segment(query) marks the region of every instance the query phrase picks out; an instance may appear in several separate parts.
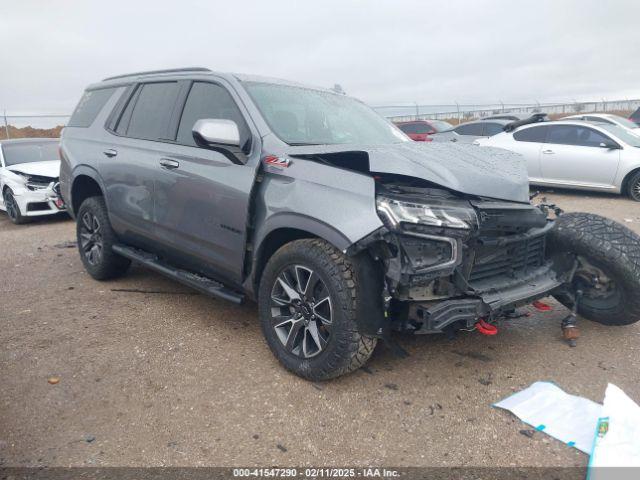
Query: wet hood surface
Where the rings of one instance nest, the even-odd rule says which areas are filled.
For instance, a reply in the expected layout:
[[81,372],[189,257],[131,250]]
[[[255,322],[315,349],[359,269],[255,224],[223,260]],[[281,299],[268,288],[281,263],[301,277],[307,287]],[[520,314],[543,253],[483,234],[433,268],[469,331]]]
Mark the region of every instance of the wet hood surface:
[[529,202],[529,184],[525,162],[520,155],[501,149],[471,145],[464,145],[412,142],[384,145],[331,145],[291,146],[286,152],[292,156],[307,155],[336,154],[350,152],[362,152],[367,153],[371,172],[403,175],[423,179],[461,193],[512,201]]

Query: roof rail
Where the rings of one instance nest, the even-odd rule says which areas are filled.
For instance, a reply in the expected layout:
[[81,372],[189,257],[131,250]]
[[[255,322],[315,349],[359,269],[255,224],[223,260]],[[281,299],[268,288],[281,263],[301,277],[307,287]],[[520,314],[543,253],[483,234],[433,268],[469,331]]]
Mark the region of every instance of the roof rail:
[[534,113],[529,117],[525,119],[512,122],[504,126],[504,131],[510,132],[521,126],[534,123],[543,122],[548,120],[547,113]]
[[186,68],[182,68],[168,69],[137,72],[126,74],[108,77],[101,81],[105,81],[123,78],[135,76],[145,75],[160,74],[177,73],[190,72],[211,72],[211,70],[207,68],[201,67],[190,67]]

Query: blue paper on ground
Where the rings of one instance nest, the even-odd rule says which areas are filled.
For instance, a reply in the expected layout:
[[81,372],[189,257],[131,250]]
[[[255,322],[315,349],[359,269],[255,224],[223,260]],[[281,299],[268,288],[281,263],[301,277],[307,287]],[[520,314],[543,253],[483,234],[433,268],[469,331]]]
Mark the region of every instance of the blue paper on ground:
[[512,395],[497,403],[493,406],[505,409],[513,413],[524,422],[541,431],[590,455],[592,449],[598,420],[601,415],[602,405],[585,398],[568,394],[556,385],[549,382],[535,382],[528,388]]

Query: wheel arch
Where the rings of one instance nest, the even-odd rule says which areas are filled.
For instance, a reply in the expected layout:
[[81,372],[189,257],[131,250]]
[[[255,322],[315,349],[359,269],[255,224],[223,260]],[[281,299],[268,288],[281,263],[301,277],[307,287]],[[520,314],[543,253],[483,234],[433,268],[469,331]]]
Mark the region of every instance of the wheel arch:
[[633,176],[640,172],[640,166],[636,167],[630,171],[625,175],[621,184],[621,192],[624,196],[628,194],[628,186],[629,182]]
[[74,177],[71,187],[70,194],[71,198],[69,204],[73,215],[76,215],[83,201],[92,196],[104,196],[104,190],[101,182],[96,174],[90,169],[81,169]]

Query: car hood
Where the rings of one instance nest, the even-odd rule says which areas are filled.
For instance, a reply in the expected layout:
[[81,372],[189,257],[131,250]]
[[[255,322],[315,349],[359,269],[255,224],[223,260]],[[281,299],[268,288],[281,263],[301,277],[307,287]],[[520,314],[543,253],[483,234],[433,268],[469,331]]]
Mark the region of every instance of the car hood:
[[450,143],[431,143],[407,142],[406,143],[368,146],[364,145],[333,145],[291,146],[286,152],[293,157],[306,157],[333,154],[362,152],[368,155],[369,168],[372,173],[382,173],[402,175],[423,179],[454,191],[466,194],[519,202],[529,202],[529,185],[526,166],[520,155],[501,149],[488,147],[480,148],[474,145],[458,145]]
[[18,172],[30,175],[35,175],[54,178],[58,178],[60,173],[60,160],[52,160],[50,161],[33,162],[11,165],[7,167],[9,171]]

